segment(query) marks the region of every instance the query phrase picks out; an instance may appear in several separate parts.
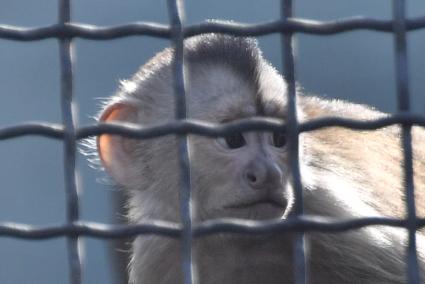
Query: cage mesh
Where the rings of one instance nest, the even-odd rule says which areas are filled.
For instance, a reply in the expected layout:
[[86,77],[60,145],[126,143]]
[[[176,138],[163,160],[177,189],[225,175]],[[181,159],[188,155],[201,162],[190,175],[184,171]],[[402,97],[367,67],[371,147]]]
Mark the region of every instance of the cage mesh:
[[[406,33],[413,30],[425,28],[425,16],[409,19],[405,17],[406,0],[393,0],[393,20],[383,20],[361,17],[340,19],[333,21],[316,21],[293,17],[292,0],[281,0],[281,18],[270,22],[253,24],[214,21],[184,26],[183,0],[168,0],[170,24],[140,22],[123,25],[104,27],[75,23],[71,21],[70,0],[59,0],[59,23],[50,26],[25,28],[0,24],[0,38],[19,41],[33,41],[56,37],[59,42],[61,69],[61,92],[62,124],[44,123],[27,123],[0,129],[0,141],[27,135],[39,135],[63,141],[67,217],[65,223],[52,226],[39,226],[7,222],[0,223],[0,236],[37,240],[67,236],[71,284],[82,283],[79,238],[85,236],[106,239],[132,237],[144,234],[153,234],[182,239],[182,270],[185,284],[193,283],[197,272],[192,269],[191,248],[192,238],[219,233],[255,234],[297,232],[294,244],[295,279],[297,284],[306,283],[304,233],[313,231],[328,232],[339,232],[357,229],[367,226],[380,225],[406,228],[409,232],[406,258],[408,284],[419,283],[419,276],[415,234],[417,230],[425,225],[425,220],[417,218],[414,197],[411,129],[413,125],[425,126],[425,117],[411,114],[409,104],[409,87]],[[333,126],[361,130],[374,130],[396,124],[402,125],[402,146],[404,157],[404,184],[406,195],[407,219],[379,217],[359,218],[345,220],[303,215],[303,199],[298,157],[298,138],[300,133]],[[286,220],[258,221],[221,219],[211,220],[195,225],[191,224],[190,189],[190,171],[187,144],[187,134],[195,134],[210,137],[222,136],[235,131],[251,131],[256,130],[287,130],[290,138],[290,165],[294,182],[296,202],[295,206],[296,216]],[[153,220],[142,224],[132,225],[110,225],[79,220],[79,201],[75,170],[76,145],[79,140],[103,134],[113,134],[140,139],[153,138],[168,134],[178,135],[179,141],[181,224]],[[123,124],[99,124],[78,128],[74,122],[72,41],[75,37],[94,40],[108,40],[130,36],[150,36],[170,39],[175,50],[173,67],[176,102],[175,122],[153,127]],[[328,35],[346,32],[353,30],[370,30],[393,33],[396,63],[396,81],[398,100],[398,112],[390,116],[366,122],[342,118],[326,117],[298,124],[296,117],[295,69],[292,40],[294,32],[321,35]],[[214,124],[192,120],[186,118],[183,40],[192,36],[211,32],[242,36],[259,36],[275,33],[281,34],[284,75],[288,83],[288,121],[286,125],[279,121],[263,118],[250,118],[224,124]]]

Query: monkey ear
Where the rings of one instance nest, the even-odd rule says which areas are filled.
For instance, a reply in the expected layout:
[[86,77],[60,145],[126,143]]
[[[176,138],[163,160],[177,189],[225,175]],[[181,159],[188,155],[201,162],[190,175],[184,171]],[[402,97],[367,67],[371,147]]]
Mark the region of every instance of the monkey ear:
[[[132,162],[134,158],[131,154],[130,144],[130,140],[122,136],[104,134],[97,137],[97,148],[102,165],[115,182],[120,185],[125,185],[129,178],[134,177],[135,167]],[[137,123],[137,107],[123,103],[115,103],[105,109],[100,117],[99,122],[104,122],[108,123],[113,122],[126,122]]]

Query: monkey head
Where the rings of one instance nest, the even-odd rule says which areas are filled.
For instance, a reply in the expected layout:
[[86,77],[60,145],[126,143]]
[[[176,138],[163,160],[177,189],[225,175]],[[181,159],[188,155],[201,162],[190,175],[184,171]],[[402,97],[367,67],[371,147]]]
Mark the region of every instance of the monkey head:
[[[260,220],[282,217],[291,205],[292,196],[289,184],[288,149],[286,133],[253,131],[244,133],[235,132],[216,139],[189,134],[188,144],[190,163],[192,190],[196,221],[222,217],[231,217]],[[216,123],[224,123],[257,116],[286,119],[286,84],[277,71],[266,62],[253,39],[229,37],[224,35],[208,34],[194,37],[185,41],[186,75],[188,79],[186,94],[188,118]],[[145,217],[178,221],[178,206],[179,178],[177,137],[170,135],[154,139],[138,140],[103,134],[98,140],[98,152],[103,165],[118,186],[129,192],[130,220],[139,220]],[[167,49],[157,55],[139,70],[131,80],[123,82],[118,94],[107,103],[100,117],[101,122],[123,121],[145,126],[156,125],[174,121],[175,97],[172,72],[173,50]]]

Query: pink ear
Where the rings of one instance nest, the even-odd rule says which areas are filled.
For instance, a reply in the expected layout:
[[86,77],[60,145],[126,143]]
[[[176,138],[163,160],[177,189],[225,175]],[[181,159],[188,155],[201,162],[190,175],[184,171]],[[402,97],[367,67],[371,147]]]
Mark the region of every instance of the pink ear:
[[[100,135],[97,140],[97,147],[100,159],[104,167],[108,173],[118,184],[124,185],[127,179],[132,176],[131,171],[135,169],[131,164],[131,155],[125,147],[124,142],[126,138],[118,135]],[[137,109],[133,106],[122,103],[116,103],[106,108],[100,118],[100,122],[105,122],[107,123],[120,121],[125,122],[137,123],[136,119]]]

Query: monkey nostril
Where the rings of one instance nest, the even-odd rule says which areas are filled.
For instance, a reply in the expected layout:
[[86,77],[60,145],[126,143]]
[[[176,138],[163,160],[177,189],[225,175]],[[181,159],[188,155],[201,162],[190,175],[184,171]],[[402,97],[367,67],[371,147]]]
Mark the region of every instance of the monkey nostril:
[[250,172],[247,172],[246,175],[247,180],[252,184],[255,184],[257,181],[257,177],[255,176],[256,175]]

